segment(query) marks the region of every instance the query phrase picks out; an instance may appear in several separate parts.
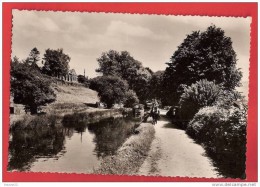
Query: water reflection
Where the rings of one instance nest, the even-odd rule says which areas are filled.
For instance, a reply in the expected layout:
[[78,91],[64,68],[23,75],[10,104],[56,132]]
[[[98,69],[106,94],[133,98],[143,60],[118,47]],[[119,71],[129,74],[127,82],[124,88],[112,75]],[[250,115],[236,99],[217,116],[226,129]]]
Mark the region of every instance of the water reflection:
[[63,121],[63,125],[47,126],[43,128],[16,130],[10,131],[12,138],[9,143],[9,159],[8,170],[28,171],[65,172],[91,172],[94,168],[98,166],[100,157],[114,154],[117,150],[133,132],[137,125],[137,123],[130,118],[118,118],[114,119],[109,119],[101,121],[97,123],[89,124],[83,121],[75,123],[69,120]]
[[34,156],[43,157],[51,157],[55,155],[60,152],[63,148],[64,142],[65,136],[64,138],[64,133],[62,128],[54,127],[47,127],[45,128],[40,128],[32,130],[16,130],[11,132],[12,136],[12,139],[9,143],[9,151],[10,155],[8,169],[11,170],[18,170],[22,171],[30,169],[30,163],[34,161],[36,157]]
[[91,132],[95,134],[94,140],[92,140],[96,143],[95,151],[98,157],[101,157],[109,155],[113,155],[117,150],[134,131],[136,127],[135,122],[130,119],[127,119],[117,118],[115,119],[111,119],[88,125],[88,129],[90,133]]

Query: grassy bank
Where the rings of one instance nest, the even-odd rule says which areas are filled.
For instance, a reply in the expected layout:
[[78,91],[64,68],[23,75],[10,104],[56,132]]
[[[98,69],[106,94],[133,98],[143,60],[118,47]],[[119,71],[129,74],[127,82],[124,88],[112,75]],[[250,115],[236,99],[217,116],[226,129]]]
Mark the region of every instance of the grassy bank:
[[[88,106],[89,102],[94,104],[99,101],[98,93],[97,92],[87,88],[83,86],[63,85],[57,84],[52,84],[52,87],[57,97],[55,102],[45,107],[44,106],[44,111],[48,113],[63,114],[65,113],[80,112],[93,109]],[[96,108],[95,108],[95,110],[101,110]]]
[[98,101],[99,101],[98,93],[95,91],[90,89],[83,86],[64,85],[56,84],[52,84],[52,87],[57,96],[55,103],[95,103]]
[[86,124],[95,123],[100,121],[104,119],[114,118],[121,117],[124,115],[125,115],[130,112],[130,110],[124,109],[109,109],[105,110],[88,112],[76,112],[71,114],[67,114],[63,116],[62,122],[64,126],[68,127],[72,125],[73,126],[75,126],[75,124],[81,124],[83,121],[85,125]]
[[136,174],[147,156],[150,147],[155,135],[155,131],[154,128],[151,124],[146,123],[142,123],[136,130],[137,133],[129,138],[116,153],[115,155],[105,157],[101,162],[99,169],[96,170],[95,173],[104,174],[117,174],[121,175],[123,174],[132,175]]
[[[97,92],[87,88],[82,85],[75,85],[57,84],[53,83],[51,86],[55,93],[57,97],[55,102],[50,104],[46,106],[42,106],[42,112],[47,114],[62,115],[69,114],[77,112],[88,112],[101,111],[105,109],[89,107],[89,103],[94,104],[99,101],[98,93]],[[28,113],[27,115],[24,110],[23,112],[22,110],[21,112],[13,114],[10,115],[10,122],[11,126],[12,124],[22,120],[25,118],[35,118],[35,116],[32,116]],[[14,104],[15,107],[19,107],[23,110],[24,106],[22,105]]]
[[[92,111],[76,112],[71,111],[71,113],[62,115],[60,114],[53,114],[31,115],[25,115],[16,121],[12,122],[10,126],[11,129],[34,129],[41,128],[49,126],[58,126],[62,125],[66,127],[72,127],[84,125],[92,123],[95,123],[105,119],[112,118],[121,117],[126,114],[126,111],[122,109],[113,109],[107,110],[103,109],[103,110],[96,111]],[[128,109],[128,113],[130,112]]]

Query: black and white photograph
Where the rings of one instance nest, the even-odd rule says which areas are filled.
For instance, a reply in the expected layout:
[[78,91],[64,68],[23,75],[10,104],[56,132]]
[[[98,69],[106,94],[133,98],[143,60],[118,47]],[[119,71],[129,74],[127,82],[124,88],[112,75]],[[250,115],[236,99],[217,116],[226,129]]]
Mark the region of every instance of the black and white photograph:
[[12,48],[10,74],[10,120],[8,158],[8,172],[39,172],[113,175],[216,178],[233,178],[246,179],[246,164],[247,120],[249,85],[250,29],[251,17],[231,17],[187,16],[114,13],[18,10],[14,9],[12,13]]

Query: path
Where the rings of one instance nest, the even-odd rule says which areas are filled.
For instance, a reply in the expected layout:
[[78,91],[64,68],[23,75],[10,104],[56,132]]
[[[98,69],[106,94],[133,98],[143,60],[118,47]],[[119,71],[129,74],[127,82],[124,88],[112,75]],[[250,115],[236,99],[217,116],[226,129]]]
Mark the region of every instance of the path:
[[205,151],[202,146],[197,144],[186,134],[184,130],[179,129],[167,120],[162,118],[158,122],[155,126],[155,138],[152,143],[151,148],[145,161],[141,167],[138,174],[141,175],[152,175],[167,176],[196,177],[200,177],[215,178],[219,177],[216,172],[211,160],[205,155]]

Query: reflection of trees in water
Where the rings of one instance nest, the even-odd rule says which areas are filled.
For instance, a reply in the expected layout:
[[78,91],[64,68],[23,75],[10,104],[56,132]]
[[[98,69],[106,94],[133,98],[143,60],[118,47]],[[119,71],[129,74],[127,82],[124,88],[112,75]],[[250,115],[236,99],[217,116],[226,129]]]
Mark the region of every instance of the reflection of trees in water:
[[62,131],[64,136],[69,137],[67,138],[71,138],[72,137],[74,133],[74,129],[72,128],[63,128]]
[[85,132],[87,125],[87,119],[81,119],[83,118],[82,115],[84,114],[80,114],[76,113],[73,115],[67,115],[63,118],[62,123],[64,128],[65,127],[67,129],[74,130],[79,133]]
[[10,158],[8,166],[8,170],[18,170],[23,171],[29,169],[31,164],[35,159],[35,158],[39,156],[50,157],[60,152],[63,148],[65,136],[63,130],[58,127],[54,127],[46,126],[43,128],[38,128],[33,130],[31,129],[15,130],[10,132],[12,135],[12,139],[9,143],[9,148]]
[[135,127],[135,123],[129,119],[117,118],[115,119],[104,120],[97,123],[91,124],[88,125],[88,129],[89,131],[94,133],[95,137],[93,141],[96,143],[95,151],[98,157],[110,155],[114,154],[117,150],[126,140],[133,132]]
[[93,133],[95,136],[93,141],[95,144],[95,151],[98,157],[103,156],[114,154],[115,152],[125,141],[132,133],[135,127],[135,126],[134,122],[130,119],[122,118],[117,118],[113,119],[113,118],[108,119],[99,121],[100,122],[90,124],[85,120],[81,120],[81,118],[77,118],[78,114],[70,116],[65,116],[67,117],[63,119],[62,123],[66,130],[66,136],[71,136],[72,133],[76,131],[78,133],[82,133],[86,131],[86,128],[88,128],[89,133]]
[[42,126],[40,125],[34,128],[14,129],[10,131],[11,137],[12,137],[9,143],[9,156],[8,170],[16,170],[23,171],[30,170],[31,164],[38,158],[44,158],[61,157],[66,151],[64,148],[65,141],[65,137],[71,138],[75,132],[82,133],[86,131],[86,128],[88,128],[88,133],[91,133],[95,135],[93,142],[95,145],[95,151],[98,157],[103,156],[114,154],[117,149],[121,146],[132,133],[135,127],[135,123],[129,119],[118,118],[114,119],[104,120],[100,122],[92,124],[87,125],[84,121],[82,122],[66,124],[62,126],[50,126],[46,125]]

